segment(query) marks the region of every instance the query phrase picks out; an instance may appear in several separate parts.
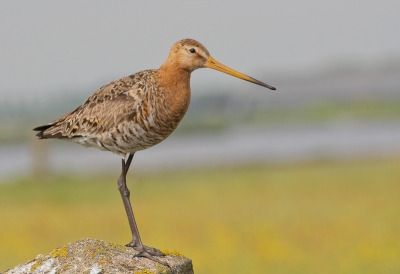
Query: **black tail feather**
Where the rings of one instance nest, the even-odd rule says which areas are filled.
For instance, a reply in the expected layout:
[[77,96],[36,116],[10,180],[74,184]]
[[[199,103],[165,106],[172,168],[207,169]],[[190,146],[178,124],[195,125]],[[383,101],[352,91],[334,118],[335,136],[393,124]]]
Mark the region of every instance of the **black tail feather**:
[[45,138],[44,137],[44,131],[53,126],[54,125],[42,125],[44,126],[40,126],[33,129],[35,131],[41,131],[35,135],[41,139]]
[[53,126],[54,125],[42,125],[44,126],[40,126],[33,129],[33,131],[43,131]]

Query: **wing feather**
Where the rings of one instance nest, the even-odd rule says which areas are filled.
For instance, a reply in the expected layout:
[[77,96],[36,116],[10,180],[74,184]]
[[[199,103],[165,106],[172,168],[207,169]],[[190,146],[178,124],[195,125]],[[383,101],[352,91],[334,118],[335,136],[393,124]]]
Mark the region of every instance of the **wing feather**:
[[135,74],[106,84],[94,93],[79,107],[47,125],[34,128],[35,131],[40,131],[37,136],[44,139],[51,138],[69,138],[85,136],[93,137],[105,131],[109,131],[114,130],[126,123],[133,120],[137,122],[142,111],[143,101],[147,97],[142,95],[146,92],[146,83],[149,83],[148,79],[154,76],[155,70],[147,70]]

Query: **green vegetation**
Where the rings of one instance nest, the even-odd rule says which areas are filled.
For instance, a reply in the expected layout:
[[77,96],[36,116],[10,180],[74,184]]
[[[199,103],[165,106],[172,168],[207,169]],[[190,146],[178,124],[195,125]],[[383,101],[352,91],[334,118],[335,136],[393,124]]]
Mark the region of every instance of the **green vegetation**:
[[279,107],[265,109],[264,111],[256,110],[250,114],[248,119],[262,123],[300,122],[321,122],[332,121],[340,119],[398,119],[400,116],[400,100],[396,99],[388,100],[379,100],[373,99],[338,101],[325,101],[313,102],[309,104],[301,106],[293,106],[290,108],[285,108]]
[[[193,260],[195,273],[400,273],[400,220],[399,216],[400,200],[400,158],[338,162],[318,162],[303,164],[239,167],[214,170],[198,170],[149,174],[131,172],[128,181],[131,190],[132,202],[142,237],[146,245],[155,246],[160,249],[178,250]],[[24,178],[0,185],[0,271],[33,258],[39,253],[44,254],[71,241],[86,237],[101,239],[123,245],[130,241],[129,227],[116,184],[118,174],[93,177],[74,177],[70,175],[58,175],[41,181],[30,178]]]
[[357,120],[388,120],[400,118],[400,100],[396,98],[388,99],[368,98],[364,99],[335,101],[331,100],[327,101],[312,101],[309,103],[297,104],[258,105],[243,111],[232,111],[233,106],[224,107],[224,105],[211,107],[207,105],[207,111],[200,109],[189,110],[187,116],[177,129],[177,132],[204,131],[220,131],[232,126],[241,125],[260,125],[264,126],[303,123],[323,122],[325,123],[344,119]]

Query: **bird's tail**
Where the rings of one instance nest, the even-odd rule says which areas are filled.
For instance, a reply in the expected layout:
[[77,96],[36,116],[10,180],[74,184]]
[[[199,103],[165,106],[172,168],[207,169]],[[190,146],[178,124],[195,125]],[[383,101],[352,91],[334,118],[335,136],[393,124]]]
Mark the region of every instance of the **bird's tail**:
[[35,135],[40,139],[57,138],[61,138],[63,137],[61,133],[55,134],[46,134],[45,132],[46,130],[51,128],[55,126],[54,124],[47,124],[49,125],[45,125],[37,127],[32,130],[36,131],[40,131]]

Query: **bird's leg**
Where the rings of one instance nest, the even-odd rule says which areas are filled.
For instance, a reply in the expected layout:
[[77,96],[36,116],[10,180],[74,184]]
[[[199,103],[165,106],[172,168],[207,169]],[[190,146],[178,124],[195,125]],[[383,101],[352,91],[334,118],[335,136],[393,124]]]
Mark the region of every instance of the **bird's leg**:
[[122,171],[120,176],[118,180],[118,188],[120,192],[126,212],[128,219],[132,235],[132,241],[125,246],[131,247],[139,251],[134,257],[145,257],[152,260],[167,266],[169,265],[165,262],[162,262],[153,256],[165,256],[162,252],[156,248],[144,246],[141,240],[136,222],[134,216],[132,208],[130,201],[130,192],[126,184],[126,176],[132,160],[134,155],[135,154],[131,153],[125,163],[125,156],[122,160]]

